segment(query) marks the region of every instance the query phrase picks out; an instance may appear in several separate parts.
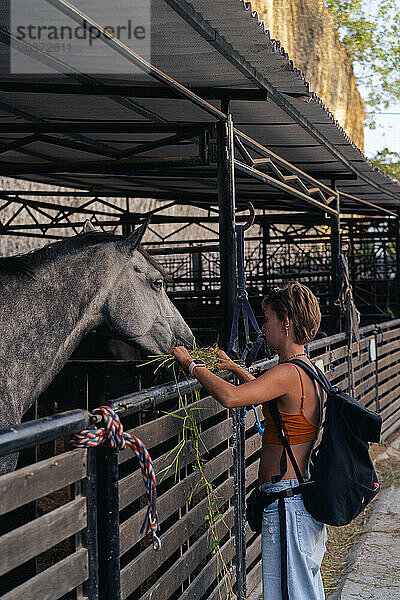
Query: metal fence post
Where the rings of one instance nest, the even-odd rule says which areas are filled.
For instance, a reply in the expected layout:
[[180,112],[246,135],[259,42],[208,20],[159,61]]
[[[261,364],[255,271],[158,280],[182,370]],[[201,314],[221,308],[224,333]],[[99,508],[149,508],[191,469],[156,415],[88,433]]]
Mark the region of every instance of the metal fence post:
[[[228,115],[227,119],[219,121],[217,125],[218,194],[219,210],[219,234],[221,285],[221,309],[222,329],[220,339],[221,347],[226,349],[229,339],[235,306],[237,282],[235,212],[235,188],[233,126],[232,117],[229,113],[229,102],[223,108]],[[246,600],[246,532],[245,509],[245,428],[243,416],[243,409],[233,409],[233,431],[234,489],[235,532],[236,552],[236,592],[238,600]]]
[[220,299],[222,328],[220,338],[220,346],[226,349],[229,340],[235,305],[236,295],[236,276],[237,271],[236,258],[235,204],[234,156],[233,151],[233,123],[230,114],[226,120],[218,122],[217,127],[218,188],[219,220],[219,243],[220,259],[221,293]]
[[234,471],[234,499],[235,529],[236,555],[236,591],[238,600],[246,600],[246,522],[245,507],[246,497],[245,474],[245,420],[243,408],[237,408],[233,410],[233,449]]
[[398,212],[398,216],[395,220],[395,241],[396,263],[396,276],[395,280],[396,288],[396,307],[397,317],[400,317],[400,212]]
[[[340,205],[339,194],[337,193],[336,203],[337,215],[330,215],[330,221],[331,265],[331,286],[329,318],[329,334],[332,335],[342,330],[342,321],[339,307],[336,304],[340,292],[341,280],[339,266],[339,257],[341,250],[340,221]],[[331,186],[336,192],[336,185],[335,180],[332,180]]]
[[97,456],[98,448],[87,448],[87,478],[83,481],[82,488],[83,493],[86,497],[87,511],[87,527],[82,536],[83,545],[88,549],[89,571],[89,576],[88,580],[84,585],[84,592],[89,600],[98,600],[99,596],[99,589],[98,548],[97,507],[97,475],[96,470]]
[[374,330],[375,352],[375,410],[379,415],[380,409],[379,386],[379,376],[378,353],[378,330],[376,327]]
[[97,459],[98,521],[99,587],[99,600],[121,600],[120,583],[120,552],[119,519],[118,471],[118,454],[114,449],[99,447]]

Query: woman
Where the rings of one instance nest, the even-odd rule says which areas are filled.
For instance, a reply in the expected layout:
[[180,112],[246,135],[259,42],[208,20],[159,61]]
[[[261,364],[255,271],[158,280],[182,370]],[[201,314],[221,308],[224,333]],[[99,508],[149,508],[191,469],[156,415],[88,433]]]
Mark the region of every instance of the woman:
[[[199,361],[194,361],[187,349],[181,346],[170,349],[183,366],[190,368],[191,373],[209,393],[226,408],[233,408],[261,404],[265,420],[265,427],[260,462],[258,483],[265,492],[269,493],[297,486],[298,482],[292,464],[288,459],[287,469],[280,481],[272,484],[272,478],[280,473],[282,446],[268,408],[268,403],[276,398],[282,421],[295,458],[304,479],[308,478],[308,462],[312,447],[319,433],[320,413],[320,391],[307,374],[295,365],[285,362],[295,357],[311,364],[304,351],[304,345],[313,339],[319,328],[321,317],[318,301],[309,289],[298,282],[289,282],[281,288],[276,288],[262,302],[265,319],[263,327],[268,346],[278,352],[279,364],[264,373],[256,379],[231,360],[223,351],[219,351],[219,369],[232,371],[243,385],[235,386],[213,374]],[[315,520],[305,508],[301,494],[285,499],[287,536],[288,582],[289,599],[294,600],[321,600],[325,598],[320,570],[327,537],[325,525]],[[281,600],[281,563],[278,500],[264,510],[262,529],[262,549],[263,597],[267,600]]]

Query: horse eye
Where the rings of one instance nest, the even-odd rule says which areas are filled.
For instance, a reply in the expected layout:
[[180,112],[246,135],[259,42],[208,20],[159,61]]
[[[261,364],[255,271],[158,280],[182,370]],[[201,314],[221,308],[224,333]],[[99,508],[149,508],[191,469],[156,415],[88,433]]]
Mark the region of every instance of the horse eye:
[[164,283],[163,279],[160,279],[152,281],[151,286],[152,284],[153,289],[157,290],[155,291],[160,291],[163,287]]

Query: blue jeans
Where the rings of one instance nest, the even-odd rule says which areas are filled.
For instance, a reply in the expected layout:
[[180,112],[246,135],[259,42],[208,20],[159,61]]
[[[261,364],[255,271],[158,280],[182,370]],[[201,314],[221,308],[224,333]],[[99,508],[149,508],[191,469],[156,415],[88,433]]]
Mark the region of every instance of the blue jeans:
[[[327,533],[325,525],[317,521],[309,514],[304,505],[302,495],[298,495],[285,499],[287,540],[288,577],[288,590],[290,600],[324,600],[325,596],[321,577],[320,568],[326,548]],[[281,571],[280,538],[278,506],[278,499],[264,510],[262,528],[262,563],[263,585],[263,600],[281,600]],[[298,485],[298,479],[291,479],[274,483],[268,482],[261,485],[261,489],[267,493],[279,491],[289,487],[294,487]]]

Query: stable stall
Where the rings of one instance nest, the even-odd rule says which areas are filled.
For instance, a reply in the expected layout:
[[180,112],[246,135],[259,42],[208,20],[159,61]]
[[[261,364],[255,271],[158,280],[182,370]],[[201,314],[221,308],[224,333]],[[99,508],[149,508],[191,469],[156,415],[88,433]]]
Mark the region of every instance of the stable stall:
[[[128,232],[151,213],[153,238],[142,243],[168,268],[176,273],[171,294],[184,314],[189,305],[195,313],[184,317],[201,332],[207,319],[219,333],[220,345],[226,346],[232,323],[237,290],[236,223],[247,221],[250,202],[255,210],[255,226],[246,235],[248,288],[250,296],[259,297],[271,284],[302,276],[321,298],[326,333],[337,334],[315,343],[311,350],[326,364],[332,379],[359,393],[366,403],[379,406],[379,367],[384,385],[382,408],[387,411],[387,432],[398,423],[398,396],[389,379],[398,362],[398,322],[365,329],[361,354],[344,333],[337,303],[344,281],[341,266],[342,238],[348,247],[350,277],[354,288],[362,275],[364,283],[354,295],[361,300],[370,295],[362,311],[370,324],[400,314],[400,275],[399,228],[400,186],[368,163],[317,96],[311,93],[305,79],[258,20],[247,1],[154,0],[145,15],[152,36],[142,55],[107,29],[111,14],[95,3],[88,14],[64,0],[37,1],[38,14],[58,16],[70,27],[92,28],[96,44],[94,53],[57,55],[15,34],[13,16],[5,14],[0,36],[0,176],[37,183],[38,189],[24,192],[17,188],[0,190],[1,234],[52,240],[78,231],[87,217],[99,227]],[[229,530],[220,533],[227,567],[223,572],[207,545],[201,496],[193,509],[187,500],[196,478],[189,472],[193,459],[188,451],[170,496],[165,485],[161,488],[163,526],[170,552],[154,560],[154,573],[148,572],[152,551],[149,540],[141,541],[136,531],[144,510],[139,488],[139,475],[132,462],[109,455],[95,470],[93,454],[67,481],[75,484],[75,494],[93,504],[95,474],[102,479],[100,523],[105,525],[104,496],[117,517],[107,523],[107,546],[95,548],[96,523],[88,521],[74,543],[74,586],[60,585],[63,594],[77,597],[117,599],[185,598],[212,599],[219,597],[218,572],[225,584],[231,577],[240,600],[256,587],[259,577],[259,541],[246,530],[243,511],[246,493],[254,483],[259,439],[249,432],[238,409],[232,417],[223,409],[202,425],[207,439],[218,430],[220,436],[207,454],[209,478],[226,496],[225,515]],[[176,414],[176,390],[163,388],[132,399],[129,426],[137,428],[151,444],[158,404]],[[168,416],[153,441],[160,469],[179,432],[174,417]],[[377,359],[374,391],[370,380],[372,343],[382,345],[382,364]],[[185,232],[185,239],[170,241],[171,233],[157,233],[163,225]],[[77,397],[86,399],[79,407],[89,408],[87,379],[79,383]],[[88,415],[81,412],[62,434],[87,422]],[[360,267],[366,249],[379,260]],[[23,57],[21,71],[10,69],[10,61]],[[43,480],[49,479],[50,462],[42,467]],[[40,189],[40,184],[58,186],[54,191]],[[11,599],[22,590],[17,587],[6,595]],[[48,429],[42,443],[55,439]],[[112,7],[115,19],[127,16]],[[199,405],[209,407],[210,399],[199,399]],[[148,199],[155,201],[146,209]]]

